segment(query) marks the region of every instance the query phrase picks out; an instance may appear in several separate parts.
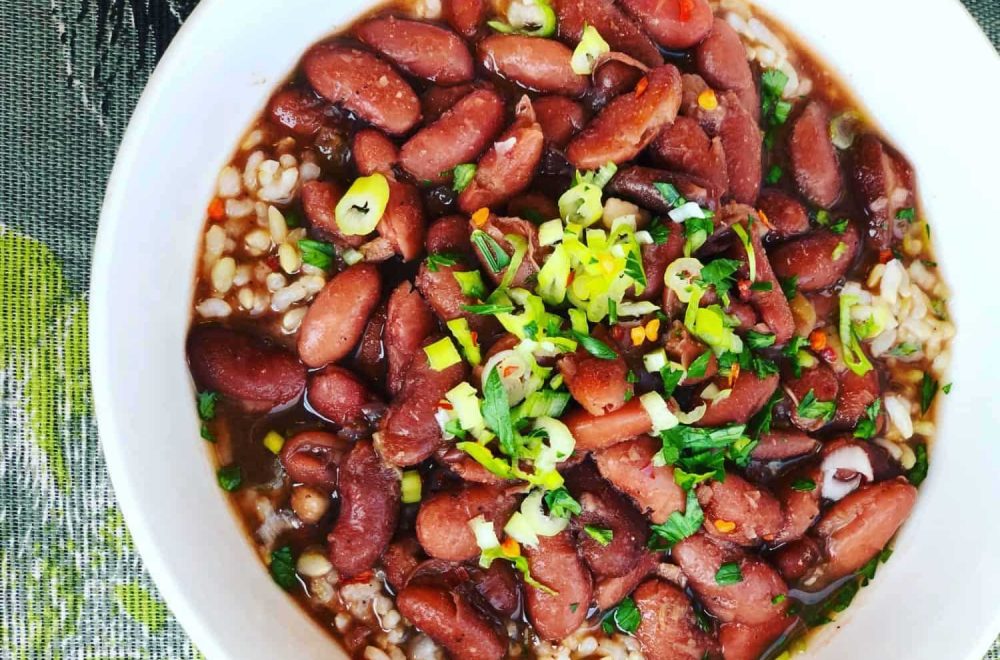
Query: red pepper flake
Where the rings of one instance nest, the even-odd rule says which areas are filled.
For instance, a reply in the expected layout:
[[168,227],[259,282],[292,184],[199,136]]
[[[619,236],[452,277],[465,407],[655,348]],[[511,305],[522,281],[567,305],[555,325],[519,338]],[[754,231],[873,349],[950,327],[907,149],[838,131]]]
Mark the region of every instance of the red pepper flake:
[[837,360],[837,355],[835,350],[831,347],[827,346],[827,347],[817,352],[820,358],[829,364],[834,364]]
[[575,278],[575,271],[571,270],[567,278],[566,287],[570,286],[573,282]]
[[213,221],[220,221],[226,218],[225,203],[221,198],[216,197],[211,202],[208,207],[207,211],[209,218]]
[[879,255],[879,259],[880,263],[885,264],[892,260],[894,257],[893,252],[889,249],[885,249],[880,251]]
[[438,408],[445,410],[453,410],[454,408],[450,402],[446,400],[440,400],[438,404]]
[[821,329],[814,329],[809,336],[810,347],[815,351],[820,351],[827,347],[827,334]]
[[751,282],[747,279],[742,279],[737,282],[737,287],[740,298],[744,300],[749,299],[751,295]]
[[691,18],[694,10],[694,0],[678,0],[678,17],[680,21],[685,22]]
[[507,366],[503,368],[503,375],[505,378],[511,376],[517,372],[518,368],[519,367],[511,365],[512,366]]
[[280,262],[277,255],[269,255],[265,260],[266,265],[274,272],[281,272]]
[[475,331],[470,331],[470,335],[472,343],[474,346],[478,346],[478,333]]
[[373,572],[370,569],[369,571],[365,571],[351,578],[344,580],[344,584],[359,584],[369,582],[374,576]]
[[640,98],[645,92],[648,87],[649,83],[647,76],[643,76],[638,82],[635,88],[635,93],[636,99]]
[[626,329],[621,325],[615,325],[610,329],[610,333],[612,337],[615,341],[619,342],[624,338],[626,333]]

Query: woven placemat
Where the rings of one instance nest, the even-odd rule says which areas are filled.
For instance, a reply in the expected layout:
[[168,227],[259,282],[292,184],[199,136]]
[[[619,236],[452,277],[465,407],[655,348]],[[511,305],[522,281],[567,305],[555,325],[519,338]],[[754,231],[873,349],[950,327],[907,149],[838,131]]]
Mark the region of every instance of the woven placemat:
[[[119,141],[148,74],[197,0],[1,0],[0,5],[0,231],[0,491],[0,658],[15,660],[49,658],[92,660],[155,658],[185,659],[201,657],[160,599],[133,547],[117,507],[99,448],[89,390],[86,340],[88,269],[102,195]],[[965,0],[995,44],[1000,44],[1000,1]],[[1000,646],[994,646],[987,658],[1000,660]]]

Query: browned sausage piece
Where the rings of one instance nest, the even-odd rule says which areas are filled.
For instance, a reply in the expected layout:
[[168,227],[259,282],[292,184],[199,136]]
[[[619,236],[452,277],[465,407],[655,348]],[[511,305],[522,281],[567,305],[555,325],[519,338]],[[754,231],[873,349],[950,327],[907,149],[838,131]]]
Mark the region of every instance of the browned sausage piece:
[[610,46],[612,51],[625,53],[651,67],[660,66],[664,61],[656,46],[645,32],[610,0],[557,0],[553,3],[558,19],[558,32],[559,38],[573,45],[578,43],[586,26],[592,26]]
[[381,294],[381,278],[376,266],[369,264],[356,264],[333,277],[313,301],[300,326],[298,341],[299,356],[309,367],[320,367],[346,357],[356,345],[362,334],[369,316],[377,305]]
[[585,125],[586,117],[583,107],[578,103],[563,96],[551,95],[539,98],[533,101],[533,106],[546,141],[557,148],[563,148],[575,134],[579,132]]
[[373,54],[359,49],[337,44],[320,44],[310,49],[303,58],[302,66],[310,85],[321,95],[331,102],[342,106],[378,128],[392,135],[400,135],[406,133],[415,126],[420,117],[420,104],[417,95],[405,80],[390,65]]
[[628,13],[634,16],[656,42],[669,49],[687,49],[703,40],[712,28],[713,14],[707,0],[622,0],[621,4]]
[[741,38],[731,26],[722,18],[715,18],[710,32],[695,50],[695,64],[703,79],[713,88],[737,92],[741,105],[753,119],[755,125],[759,119],[760,108],[754,80],[747,58],[746,49]]
[[543,151],[544,137],[540,124],[536,121],[530,100],[525,96],[519,102],[514,123],[488,150],[480,160],[474,178],[461,193],[458,200],[460,209],[470,215],[480,208],[496,207],[524,191],[530,184],[540,163]]
[[594,453],[593,458],[602,476],[619,490],[628,495],[653,523],[664,524],[672,512],[684,512],[686,498],[684,491],[675,483],[672,466],[653,466],[653,458],[663,445],[660,441],[648,436],[642,436],[633,440],[625,441]]
[[592,595],[592,576],[578,555],[571,533],[567,530],[554,537],[540,536],[537,548],[524,547],[524,553],[528,560],[532,577],[556,593],[550,593],[529,585],[525,585],[525,601],[527,616],[539,637],[545,640],[560,640],[576,630],[586,618]]
[[[752,625],[764,623],[784,613],[788,604],[786,599],[776,604],[771,601],[780,594],[786,596],[788,589],[778,573],[762,559],[748,554],[737,547],[715,541],[700,533],[683,540],[673,547],[672,555],[688,579],[688,584],[700,598],[708,610],[722,622],[739,622]],[[716,576],[723,563],[736,563],[739,567],[742,580],[731,584],[718,584]]]
[[758,196],[757,205],[758,209],[766,218],[771,230],[768,235],[768,240],[776,240],[791,238],[808,232],[810,228],[809,218],[805,207],[791,196],[780,190],[771,188],[762,190]]
[[474,72],[473,60],[463,40],[452,31],[426,22],[402,19],[390,15],[369,20],[356,27],[355,34],[358,39],[391,60],[404,71],[412,75],[444,85],[461,83],[472,79]]
[[573,52],[566,45],[553,40],[517,35],[492,35],[479,42],[477,49],[480,62],[489,71],[528,90],[544,93],[554,93],[574,97],[582,95],[588,87],[588,78],[573,71],[571,63]]
[[836,579],[856,571],[878,553],[889,541],[909,515],[916,497],[916,489],[903,478],[864,486],[832,505],[816,524],[815,531],[823,545],[826,562],[802,582],[811,590],[818,589]]
[[416,537],[409,535],[394,539],[388,546],[383,554],[382,563],[386,578],[391,587],[398,592],[405,586],[410,575],[421,562],[422,550]]
[[399,151],[395,144],[382,133],[374,129],[367,128],[359,131],[355,134],[352,144],[352,153],[358,173],[363,176],[368,176],[377,171],[391,177],[393,166],[399,161]]
[[311,92],[292,87],[280,90],[272,97],[268,105],[268,112],[274,122],[285,127],[300,136],[309,136],[315,134],[321,127],[326,120],[325,103]]
[[602,415],[622,407],[633,392],[632,384],[627,381],[628,366],[620,356],[612,360],[597,358],[582,350],[565,356],[558,361],[558,367],[573,398],[591,414]]
[[[376,437],[379,452],[388,463],[403,467],[417,464],[429,457],[440,445],[443,440],[442,432],[435,416],[439,402],[448,391],[463,380],[466,372],[464,363],[455,364],[441,371],[432,370],[423,349],[418,349],[409,363],[401,390],[397,396],[393,399]],[[423,344],[428,345],[440,337],[431,336]]]
[[719,632],[719,640],[721,644],[724,660],[756,660],[761,657],[774,642],[798,623],[799,619],[793,616],[777,616],[766,622],[755,625],[749,625],[741,623],[727,623],[722,625]]
[[582,170],[595,170],[609,162],[620,164],[637,156],[656,136],[663,127],[671,123],[677,115],[681,97],[680,73],[674,65],[664,65],[650,70],[634,91],[621,95],[610,102],[567,147],[566,155],[570,163]]
[[813,453],[818,450],[820,443],[805,433],[794,429],[780,429],[774,428],[770,432],[761,434],[757,444],[752,451],[751,455],[754,460],[765,461],[783,461]]
[[656,570],[659,560],[659,554],[647,551],[629,572],[621,576],[599,578],[594,587],[594,603],[599,610],[606,610],[616,605],[627,596],[647,577]]
[[[838,374],[840,385],[837,401],[837,411],[832,425],[839,429],[852,429],[857,425],[858,421],[867,415],[867,409],[881,394],[881,388],[878,371],[874,369],[870,370],[863,376],[859,376],[849,369],[845,369],[842,373]],[[884,414],[880,413],[876,421],[876,429],[881,430],[884,420]]]
[[866,134],[858,138],[853,150],[853,186],[857,196],[862,204],[869,221],[866,242],[876,250],[889,248],[893,239],[893,226],[902,222],[896,218],[900,209],[914,206],[914,185],[912,169],[901,155],[887,146],[876,135]]
[[722,97],[722,105],[726,108],[719,130],[719,136],[725,156],[730,197],[737,202],[751,205],[755,204],[760,188],[762,176],[762,153],[763,135],[751,113],[743,107],[733,92],[726,92]]
[[387,388],[392,396],[397,395],[403,387],[406,371],[412,359],[429,335],[435,331],[436,323],[432,312],[418,292],[409,281],[404,281],[394,290],[389,299],[387,307],[387,317],[383,342],[388,365]]
[[188,362],[198,388],[215,391],[239,404],[249,412],[264,412],[296,399],[304,390],[306,377],[305,367],[288,351],[267,341],[219,326],[201,325],[191,329],[187,343]]
[[452,28],[467,38],[473,38],[484,21],[489,7],[486,0],[442,0],[443,18]]
[[344,192],[333,182],[315,180],[304,183],[300,190],[300,195],[303,209],[313,231],[339,245],[356,249],[366,241],[366,237],[357,235],[346,235],[340,230],[335,217],[335,208]]
[[320,431],[304,431],[288,439],[284,444],[279,455],[280,461],[293,483],[299,483],[333,492],[337,485],[338,468],[343,456],[350,449],[347,441],[333,434]]
[[711,635],[700,628],[691,602],[681,590],[662,579],[653,578],[640,585],[632,596],[642,618],[635,634],[639,641],[644,657],[650,660],[699,660],[717,653],[718,647]]
[[770,261],[777,276],[783,279],[797,277],[798,290],[804,292],[813,292],[831,287],[844,277],[848,269],[853,262],[858,251],[860,241],[859,232],[851,222],[841,235],[826,229],[818,229],[802,236],[788,241],[770,249]]
[[340,471],[338,489],[341,502],[338,518],[328,536],[330,561],[343,577],[350,577],[372,568],[388,545],[396,528],[400,504],[400,471],[383,464],[370,440],[358,441],[344,459]]
[[443,587],[423,584],[406,586],[397,596],[396,605],[402,615],[448,651],[450,656],[462,660],[490,660],[504,657],[507,647],[506,643],[487,618],[468,603],[464,597]]
[[[773,374],[761,379],[750,370],[741,370],[731,387],[732,393],[725,399],[709,402],[705,415],[694,425],[702,427],[713,427],[734,424],[744,424],[767,402],[778,386],[779,378],[778,374]],[[719,387],[728,388],[728,381],[723,381]]]
[[710,481],[698,486],[696,492],[704,513],[706,534],[742,546],[757,546],[763,542],[772,540],[778,533],[782,524],[782,515],[780,503],[772,494],[755,486],[736,474],[727,473],[724,481]]
[[380,415],[384,408],[383,402],[349,370],[334,365],[330,365],[321,370],[311,373],[308,380],[307,399],[309,406],[320,415],[341,427],[359,433],[364,433],[369,427],[370,420]]
[[695,202],[704,208],[715,211],[719,206],[720,191],[707,181],[689,175],[639,166],[631,166],[620,169],[605,189],[609,194],[627,199],[655,213],[667,213],[672,209],[654,185],[656,183],[671,183],[686,200]]
[[437,120],[421,129],[402,146],[400,157],[402,166],[419,181],[442,183],[449,180],[452,170],[456,165],[474,162],[502,129],[504,118],[504,101],[493,90],[481,89],[472,92],[460,100]]
[[794,122],[789,136],[788,149],[795,179],[799,190],[809,201],[823,208],[830,208],[836,204],[843,192],[843,181],[835,149],[829,137],[829,117],[826,109],[817,102],[811,101]]
[[582,451],[591,451],[605,448],[632,438],[649,433],[652,429],[652,421],[638,398],[634,398],[619,409],[604,415],[596,416],[580,409],[568,413],[562,420],[570,430],[576,441],[576,449]]
[[436,492],[422,501],[416,521],[417,537],[428,556],[454,561],[465,561],[478,556],[480,551],[469,522],[481,514],[487,522],[493,522],[496,533],[500,536],[503,528],[518,503],[517,498],[496,487],[478,484],[464,484],[460,489]]
[[448,253],[457,254],[469,258],[470,264],[473,259],[473,250],[471,245],[468,218],[460,215],[453,215],[440,218],[430,225],[425,241],[428,254],[441,253]]
[[423,263],[418,273],[415,283],[420,292],[439,318],[444,322],[461,317],[468,320],[471,329],[477,333],[481,345],[488,345],[501,331],[500,325],[494,316],[479,315],[461,309],[463,305],[475,305],[477,301],[463,294],[460,285],[452,273],[468,271],[469,267],[462,264],[451,266],[438,266],[436,271],[432,271]]
[[654,162],[667,168],[682,171],[710,182],[716,190],[725,193],[729,188],[726,159],[720,138],[710,139],[698,123],[690,117],[678,116],[671,125],[664,128],[650,145],[650,154]]

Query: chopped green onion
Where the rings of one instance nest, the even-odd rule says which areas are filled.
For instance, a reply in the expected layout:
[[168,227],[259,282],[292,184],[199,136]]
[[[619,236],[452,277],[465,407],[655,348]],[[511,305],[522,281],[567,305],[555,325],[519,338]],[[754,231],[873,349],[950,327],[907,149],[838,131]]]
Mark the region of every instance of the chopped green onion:
[[364,236],[375,230],[384,213],[389,200],[389,187],[385,176],[377,172],[369,176],[357,178],[335,207],[335,217],[336,223],[341,232],[350,236]]
[[452,271],[453,276],[460,286],[463,295],[476,299],[485,299],[487,295],[486,287],[479,270],[474,270],[470,271]]
[[487,304],[460,305],[462,310],[476,315],[493,316],[504,314],[509,314],[513,312],[515,308],[511,305],[486,303]]
[[[734,224],[732,228],[739,238],[747,254],[747,261],[749,269],[749,279],[751,283],[756,281],[756,259],[754,247],[747,232],[741,224]],[[748,222],[752,222],[752,218],[748,218]]]
[[839,333],[843,351],[843,359],[848,368],[859,376],[865,376],[873,367],[864,352],[852,327],[850,312],[851,308],[858,303],[858,297],[851,295],[846,295],[842,293],[839,300]]
[[242,475],[241,468],[237,465],[223,466],[217,470],[217,480],[220,487],[227,492],[232,492],[238,489],[242,482]]
[[539,245],[544,247],[558,243],[562,240],[564,233],[564,228],[561,220],[557,218],[545,222],[540,225],[538,229],[538,237]]
[[562,218],[567,222],[581,225],[587,227],[593,224],[603,216],[602,189],[593,183],[585,182],[580,182],[561,195],[558,201],[558,207]]
[[456,265],[460,259],[458,255],[442,252],[428,254],[426,259],[427,267],[429,271],[434,273],[439,272],[440,267],[447,267]]
[[496,20],[487,21],[487,25],[498,32],[505,34],[520,34],[537,37],[549,37],[555,34],[557,25],[557,17],[548,0],[515,0],[508,5],[507,16],[508,23]]
[[460,193],[471,183],[475,176],[477,171],[477,166],[473,163],[467,164],[458,164],[453,170],[453,191]]
[[420,502],[422,498],[422,482],[420,473],[415,470],[407,470],[402,473],[401,488],[401,500],[403,504],[412,504]]
[[484,231],[477,229],[472,232],[470,239],[475,246],[486,261],[488,266],[493,273],[499,273],[510,264],[510,257],[497,242],[497,241]]
[[450,337],[445,337],[423,348],[429,364],[432,369],[439,372],[461,363],[461,358]]
[[[333,245],[325,242],[309,239],[301,239],[297,243],[300,252],[304,263],[317,268],[325,270],[331,266],[335,252]],[[344,257],[347,262],[346,251]]]
[[743,577],[740,566],[737,562],[729,562],[721,564],[715,575],[715,582],[721,586],[727,586],[739,583],[743,581]]
[[285,438],[276,431],[270,430],[263,438],[262,443],[272,454],[276,455],[280,454],[285,442]]
[[584,528],[585,533],[596,541],[602,546],[606,546],[610,544],[613,539],[613,530],[607,528],[603,528],[591,525],[585,525]]
[[579,42],[574,51],[570,62],[572,70],[579,75],[590,75],[593,71],[596,61],[602,54],[610,52],[611,48],[592,25],[585,25]]

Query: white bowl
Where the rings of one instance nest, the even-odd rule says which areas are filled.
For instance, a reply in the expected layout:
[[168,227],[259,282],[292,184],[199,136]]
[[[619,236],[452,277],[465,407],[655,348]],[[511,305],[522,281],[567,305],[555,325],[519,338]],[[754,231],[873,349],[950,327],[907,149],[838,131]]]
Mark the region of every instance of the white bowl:
[[[143,558],[167,603],[208,658],[341,658],[333,641],[270,580],[218,487],[198,427],[184,351],[198,242],[217,174],[275,86],[286,76],[307,46],[351,20],[370,4],[362,0],[203,0],[177,36],[150,81],[132,119],[110,179],[96,246],[91,293],[91,364],[101,438],[119,502]],[[918,11],[910,0],[846,0],[818,3],[793,0],[760,2],[837,70],[915,166],[943,269],[955,291],[950,306],[959,328],[952,374],[956,386],[943,404],[940,437],[915,511],[899,537],[896,554],[840,621],[830,625],[811,647],[813,658],[979,659],[1000,627],[1000,532],[996,509],[1000,502],[1000,415],[994,401],[1000,368],[994,326],[1000,319],[996,298],[997,228],[1000,222],[997,111],[1000,106],[1000,59],[957,0],[923,0]]]

